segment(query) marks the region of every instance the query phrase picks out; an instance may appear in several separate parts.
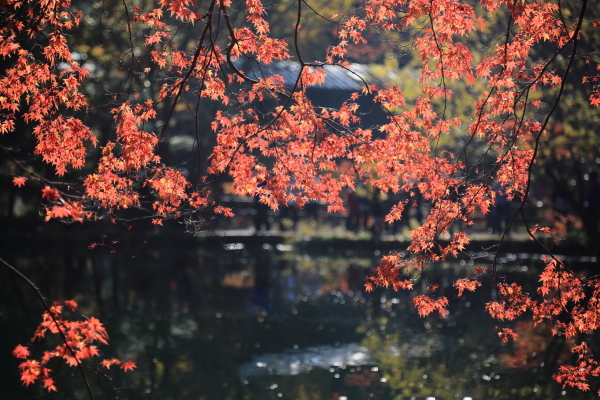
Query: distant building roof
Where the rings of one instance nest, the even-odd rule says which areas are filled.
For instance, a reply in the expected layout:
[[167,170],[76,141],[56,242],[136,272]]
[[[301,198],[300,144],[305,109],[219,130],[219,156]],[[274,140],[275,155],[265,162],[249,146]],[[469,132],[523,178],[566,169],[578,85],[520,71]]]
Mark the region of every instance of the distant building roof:
[[[316,68],[323,68],[326,72],[325,82],[313,88],[346,90],[353,91],[359,91],[363,88],[364,84],[363,80],[370,84],[381,85],[383,82],[371,73],[371,66],[364,64],[351,64],[350,71],[342,67],[331,65],[326,65]],[[263,77],[273,75],[280,75],[284,78],[286,86],[293,86],[297,79],[300,68],[300,64],[296,61],[286,60],[284,61],[275,61],[271,64],[267,66],[263,65],[259,67],[255,64],[250,70],[246,64],[243,68],[249,77]]]

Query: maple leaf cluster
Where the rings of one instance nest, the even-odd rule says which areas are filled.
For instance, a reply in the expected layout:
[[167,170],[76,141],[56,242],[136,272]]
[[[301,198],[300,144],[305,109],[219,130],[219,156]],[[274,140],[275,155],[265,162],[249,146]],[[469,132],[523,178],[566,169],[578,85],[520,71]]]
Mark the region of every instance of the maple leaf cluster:
[[[529,100],[528,92],[539,86],[557,86],[563,79],[544,62],[531,64],[530,57],[538,43],[553,42],[560,51],[575,39],[560,18],[558,5],[536,0],[517,5],[498,1],[481,2],[488,12],[498,12],[504,5],[510,13],[514,33],[496,45],[488,55],[474,55],[474,49],[462,43],[461,38],[486,29],[485,20],[472,5],[440,0],[430,2],[375,0],[365,2],[362,14],[342,15],[337,34],[339,42],[328,49],[325,62],[305,63],[295,44],[295,55],[286,40],[271,38],[264,5],[260,0],[248,0],[244,11],[249,27],[232,26],[229,1],[210,1],[204,14],[193,1],[163,1],[151,8],[133,7],[130,30],[139,25],[147,32],[145,42],[155,66],[174,78],[161,86],[158,102],[171,97],[174,108],[187,92],[198,90],[198,95],[230,105],[234,101],[238,112],[218,112],[212,126],[218,137],[208,173],[231,175],[236,193],[254,196],[275,209],[280,203],[295,202],[301,206],[312,200],[326,202],[331,212],[343,210],[342,192],[355,188],[358,178],[384,192],[419,191],[433,205],[426,223],[412,233],[412,251],[434,261],[458,254],[469,239],[459,236],[444,248],[431,244],[456,221],[468,222],[475,212],[487,212],[495,200],[488,183],[496,178],[509,199],[526,197],[534,154],[531,144],[544,130],[546,125],[526,116],[528,106],[540,107],[540,100]],[[28,107],[22,118],[32,126],[38,143],[35,151],[61,175],[69,169],[83,167],[88,145],[97,145],[95,134],[76,117],[63,115],[62,110],[85,110],[88,102],[78,89],[89,73],[73,60],[65,34],[80,23],[81,14],[71,10],[70,1],[57,2],[60,12],[48,8],[40,1],[28,6],[39,13],[39,20],[32,26],[10,17],[0,33],[2,54],[15,57],[15,68],[5,70],[0,86],[0,107],[7,112],[1,122],[0,132],[14,131],[16,112],[26,96]],[[126,100],[112,110],[116,124],[116,138],[103,146],[96,171],[85,178],[82,202],[50,208],[46,218],[94,219],[93,207],[105,207],[111,211],[140,206],[139,187],[150,187],[157,198],[152,207],[161,221],[212,204],[208,191],[189,184],[181,172],[162,165],[156,151],[161,133],[147,132],[141,127],[156,118],[156,105],[152,99],[138,105]],[[412,104],[407,104],[400,88],[365,84],[362,95],[355,94],[337,110],[317,107],[306,97],[306,88],[325,82],[324,64],[349,70],[351,64],[345,60],[349,43],[367,43],[365,32],[372,28],[399,33],[424,22],[425,27],[414,43],[421,62],[421,94]],[[435,110],[433,99],[451,100],[452,94],[446,83],[460,80],[473,87],[477,81],[487,85],[476,105],[476,116],[466,129],[471,138],[483,138],[497,154],[495,174],[482,181],[472,166],[453,160],[454,155],[440,158],[431,144],[441,136],[460,129],[463,122]],[[235,61],[250,58],[265,65],[295,56],[300,64],[296,83],[291,91],[279,75],[246,74]],[[371,130],[359,128],[360,116],[356,100],[363,95],[389,112],[388,123],[377,128],[386,135],[376,140]],[[175,39],[176,30],[170,29],[166,14],[186,24],[201,23],[201,35],[195,51],[187,53],[167,44]],[[16,39],[23,32],[34,35],[50,32],[41,56],[30,52]],[[285,103],[267,116],[253,106],[257,101],[281,97]],[[226,28],[228,44],[220,45],[211,38],[213,27],[221,20]],[[353,171],[339,171],[336,163],[344,158],[353,161]],[[398,219],[403,204],[398,204],[386,220]],[[236,89],[230,85],[234,82],[246,84]],[[592,104],[598,92],[593,88]]]
[[[26,386],[39,381],[48,392],[58,391],[51,376],[52,370],[46,366],[54,357],[64,360],[68,366],[81,368],[82,363],[100,355],[100,349],[93,343],[97,342],[108,345],[108,335],[104,326],[98,319],[92,317],[81,320],[68,320],[64,314],[64,307],[68,307],[71,311],[75,311],[79,305],[73,300],[69,300],[62,303],[55,302],[42,316],[42,321],[35,331],[32,341],[40,340],[46,337],[48,333],[58,336],[62,343],[51,350],[44,351],[40,359],[32,358],[28,347],[21,345],[17,345],[13,352],[14,357],[25,360],[19,365],[22,383]],[[125,371],[136,369],[135,363],[131,361],[122,362],[117,359],[101,360],[101,366],[107,369],[114,365],[118,365]]]
[[[96,138],[90,129],[78,118],[62,116],[62,109],[74,111],[87,109],[87,101],[79,89],[82,80],[87,77],[88,71],[80,67],[72,58],[65,35],[71,29],[80,23],[81,13],[70,10],[71,1],[63,0],[52,6],[46,1],[29,1],[26,9],[19,11],[22,2],[16,1],[9,2],[5,7],[16,7],[16,12],[3,15],[0,30],[0,54],[5,58],[14,58],[14,66],[3,71],[0,81],[0,135],[15,130],[17,119],[25,99],[28,104],[27,111],[21,114],[24,121],[33,125],[33,132],[37,140],[35,154],[39,154],[44,161],[55,166],[57,175],[62,175],[67,171],[67,167],[80,168],[85,164],[86,142],[96,145]],[[47,42],[42,46],[41,54],[33,49],[24,48],[17,38],[35,37],[45,31],[50,32]]]
[[[577,357],[574,365],[561,365],[553,378],[564,387],[570,386],[585,390],[589,389],[588,378],[600,376],[600,366],[587,345],[585,336],[600,329],[600,281],[596,278],[585,278],[576,274],[561,261],[555,258],[547,258],[544,272],[540,276],[540,284],[538,292],[542,299],[535,300],[515,283],[498,285],[498,291],[502,300],[488,303],[485,307],[491,316],[499,321],[511,321],[529,311],[533,316],[533,326],[549,326],[552,335],[565,337],[569,342],[571,352]],[[496,328],[501,331],[497,334],[504,342],[519,337],[511,328]]]

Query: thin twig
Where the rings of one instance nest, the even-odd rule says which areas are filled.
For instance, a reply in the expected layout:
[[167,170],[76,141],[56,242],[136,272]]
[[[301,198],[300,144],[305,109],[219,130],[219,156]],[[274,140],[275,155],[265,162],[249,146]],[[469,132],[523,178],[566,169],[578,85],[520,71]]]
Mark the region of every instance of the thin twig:
[[62,327],[58,323],[46,299],[42,294],[38,287],[28,278],[21,272],[1,258],[0,259],[0,264],[4,266],[20,278],[34,291],[48,313],[51,317],[60,334],[63,341],[66,347],[77,363],[77,366],[84,382],[89,396],[91,400],[94,400],[89,383],[85,375],[81,364],[74,351],[68,343],[68,341]]

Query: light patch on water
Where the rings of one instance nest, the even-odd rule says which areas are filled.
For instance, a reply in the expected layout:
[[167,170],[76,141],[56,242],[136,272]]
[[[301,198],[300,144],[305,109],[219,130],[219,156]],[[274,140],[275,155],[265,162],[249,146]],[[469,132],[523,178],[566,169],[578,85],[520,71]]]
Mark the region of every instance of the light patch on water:
[[170,327],[170,335],[174,337],[183,338],[188,338],[186,339],[192,338],[194,334],[198,328],[198,324],[194,321],[189,319],[185,319],[181,321],[175,319],[172,323]]
[[348,366],[358,366],[372,364],[373,360],[368,349],[356,343],[351,343],[346,345],[336,346],[321,346],[311,347],[297,351],[289,351],[281,353],[271,353],[253,357],[252,361],[242,364],[239,368],[239,375],[241,380],[252,376],[277,375],[296,375],[308,372],[314,368],[319,368],[328,369],[331,367],[346,368]]
[[223,247],[224,250],[241,250],[245,248],[244,244],[242,243],[230,243],[228,244],[224,244]]

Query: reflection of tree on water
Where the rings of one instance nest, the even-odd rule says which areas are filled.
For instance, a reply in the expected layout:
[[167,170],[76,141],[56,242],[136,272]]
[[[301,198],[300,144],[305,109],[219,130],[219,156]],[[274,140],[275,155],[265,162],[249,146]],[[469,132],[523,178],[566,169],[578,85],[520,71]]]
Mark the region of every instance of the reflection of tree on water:
[[254,261],[254,295],[253,304],[267,311],[273,308],[272,300],[270,297],[270,291],[272,288],[274,279],[271,266],[272,260],[268,253],[263,249],[257,247],[250,249],[250,255]]
[[344,273],[339,275],[338,282],[338,286],[340,291],[345,294],[349,294],[351,297],[355,293],[359,294],[362,290],[362,286],[364,285],[364,277],[361,276],[361,272],[359,268],[355,263],[351,263],[350,265]]
[[300,301],[313,301],[319,297],[322,293],[323,280],[320,272],[315,270],[298,272],[296,266],[293,266],[282,273],[283,296],[288,303],[293,307]]
[[[464,398],[505,400],[522,399],[579,399],[592,398],[584,393],[573,390],[561,390],[551,378],[559,359],[564,362],[569,356],[562,339],[548,341],[540,329],[534,329],[530,326],[518,328],[519,332],[527,334],[508,346],[488,334],[495,324],[483,310],[473,309],[466,299],[454,299],[451,303],[451,314],[446,320],[433,315],[421,320],[410,307],[403,306],[404,300],[393,298],[389,309],[359,326],[358,331],[364,335],[361,345],[368,349],[384,380],[392,392],[392,398],[402,399],[434,397],[440,399]],[[466,297],[473,301],[481,302],[471,296],[482,296],[476,293]]]
[[537,370],[540,366],[544,367],[548,366],[551,370],[555,369],[557,364],[564,364],[569,361],[570,356],[566,341],[560,341],[555,339],[550,333],[548,328],[542,324],[539,326],[534,326],[532,321],[520,321],[516,323],[514,330],[520,337],[514,342],[509,350],[500,357],[507,368],[525,371]]
[[[272,237],[253,237],[226,243],[220,239],[208,244],[185,237],[160,236],[152,239],[132,255],[126,251],[90,250],[61,239],[60,230],[53,230],[51,235],[42,237],[49,242],[48,249],[36,242],[38,252],[33,257],[28,249],[14,247],[12,261],[48,289],[48,295],[54,299],[73,297],[83,303],[83,314],[101,316],[111,334],[111,346],[100,349],[105,356],[132,359],[138,364],[138,370],[124,377],[116,375],[114,384],[123,388],[122,396],[130,399],[203,398],[210,400],[277,397],[280,392],[283,400],[346,398],[352,400],[369,398],[370,392],[382,399],[400,399],[407,393],[412,396],[434,394],[449,400],[458,392],[480,399],[476,393],[491,399],[521,399],[585,398],[584,394],[567,392],[566,398],[548,376],[559,347],[567,345],[556,342],[548,351],[528,346],[526,351],[538,353],[525,359],[532,367],[525,371],[510,370],[501,354],[518,355],[494,338],[494,321],[466,303],[481,304],[490,300],[490,285],[461,299],[452,298],[450,318],[418,318],[410,303],[410,294],[383,289],[365,295],[362,287],[366,267],[374,263],[373,259],[337,256],[344,250],[311,254],[294,252],[292,247]],[[265,354],[290,354],[319,346],[336,352],[360,345],[367,347],[372,359],[366,366],[318,367],[297,375],[269,375],[240,379],[239,366]],[[17,338],[27,337],[38,321],[38,310],[27,308],[34,302],[10,279],[0,275],[0,333],[4,343],[17,343]],[[19,387],[16,361],[0,358],[0,365],[15,385],[8,385],[9,400],[35,397],[30,388]],[[448,264],[432,269],[428,280],[449,289],[456,276],[463,277],[462,266]],[[64,376],[60,384],[69,398],[84,398],[83,388],[69,386],[71,376]],[[257,295],[256,286],[266,288],[267,296]],[[253,302],[263,304],[248,313],[248,305]]]

